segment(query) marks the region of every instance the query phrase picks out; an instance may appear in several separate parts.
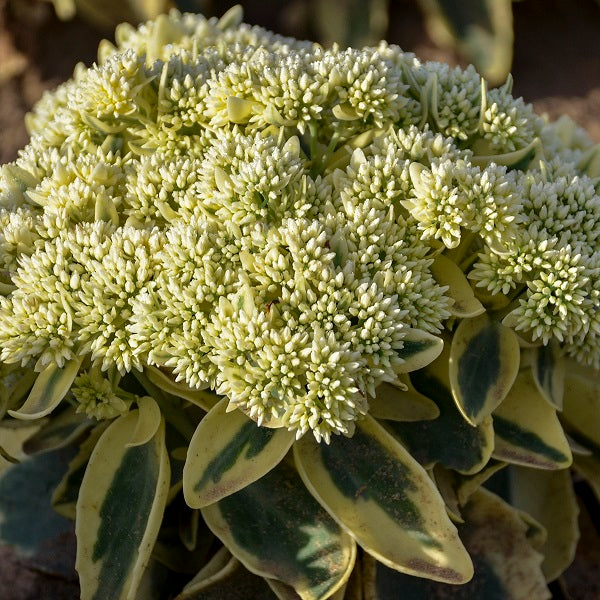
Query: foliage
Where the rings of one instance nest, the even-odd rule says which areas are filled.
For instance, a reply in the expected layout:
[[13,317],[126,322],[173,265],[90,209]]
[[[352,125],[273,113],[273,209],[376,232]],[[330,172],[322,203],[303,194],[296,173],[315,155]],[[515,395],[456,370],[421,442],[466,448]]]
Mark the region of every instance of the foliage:
[[[51,500],[60,514],[76,518],[77,562],[83,598],[169,597],[173,571],[188,577],[180,599],[219,597],[234,579],[264,597],[267,587],[277,598],[360,598],[364,589],[384,599],[391,585],[422,598],[441,588],[448,597],[549,597],[545,581],[558,577],[572,559],[578,537],[576,504],[567,470],[571,463],[598,490],[600,478],[599,399],[600,152],[569,120],[547,124],[505,86],[491,90],[475,70],[423,62],[393,46],[327,49],[243,24],[237,7],[218,20],[174,11],[138,27],[119,25],[115,45],[101,44],[98,65],[77,68],[72,79],[44,96],[26,120],[32,139],[16,160],[0,170],[0,392],[1,430],[39,423],[23,449],[34,454],[67,445],[73,457]],[[25,464],[9,467],[1,477],[13,477]],[[543,489],[557,501],[545,504]]]

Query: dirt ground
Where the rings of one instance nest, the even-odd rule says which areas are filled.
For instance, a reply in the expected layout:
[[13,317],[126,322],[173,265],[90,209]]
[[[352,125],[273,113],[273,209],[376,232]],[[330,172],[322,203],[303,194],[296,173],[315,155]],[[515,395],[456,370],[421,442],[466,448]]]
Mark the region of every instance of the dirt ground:
[[[515,81],[514,93],[533,103],[538,111],[548,113],[552,119],[566,113],[586,129],[594,140],[600,142],[600,3],[594,0],[523,0],[513,4],[515,38],[513,72]],[[70,76],[76,63],[81,61],[89,65],[94,61],[99,40],[112,34],[100,31],[78,19],[63,23],[57,19],[49,2],[37,0],[0,0],[0,163],[11,161],[28,141],[22,118],[46,89],[52,88]],[[0,548],[0,597],[6,600],[67,600],[78,597],[76,581],[37,570],[18,560],[5,548]],[[422,16],[415,0],[390,0],[391,10],[387,39],[422,58],[461,63],[459,56],[436,47],[425,31]],[[306,32],[297,28],[298,21],[290,17],[306,11],[303,0],[245,0],[245,21],[263,25],[281,33],[305,37]],[[215,0],[198,0],[207,15],[219,15],[236,2]],[[71,540],[55,550],[69,555],[74,550]],[[590,588],[592,596],[583,592],[576,600],[593,600],[595,592]]]

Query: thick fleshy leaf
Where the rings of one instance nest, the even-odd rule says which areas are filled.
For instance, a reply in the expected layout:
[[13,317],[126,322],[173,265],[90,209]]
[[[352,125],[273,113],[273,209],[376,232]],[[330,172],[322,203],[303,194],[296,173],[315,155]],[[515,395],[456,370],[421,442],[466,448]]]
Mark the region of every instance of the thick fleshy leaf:
[[189,582],[185,586],[179,596],[175,600],[190,600],[195,592],[200,591],[212,581],[223,579],[228,575],[228,567],[231,562],[236,560],[225,546],[221,546],[215,553]]
[[232,557],[229,561],[217,575],[202,581],[193,588],[188,589],[188,585],[184,590],[175,600],[276,600],[277,596],[271,591],[266,580],[250,572],[236,559]]
[[417,391],[434,401],[440,410],[440,416],[434,420],[411,423],[387,422],[386,426],[408,449],[415,458],[428,469],[437,463],[465,474],[477,473],[488,461],[492,453],[494,437],[491,418],[487,418],[477,427],[470,426],[459,412],[450,392],[447,371],[447,351],[432,366],[411,374],[411,380]]
[[444,343],[441,338],[424,331],[416,329],[408,329],[403,340],[403,347],[396,353],[405,361],[395,369],[396,373],[406,373],[420,369],[426,366],[435,360],[443,350]]
[[13,409],[17,407],[29,391],[39,374],[31,369],[12,364],[0,364],[0,419],[4,417],[8,409]]
[[[53,489],[60,480],[76,450],[72,446],[26,458],[23,462],[9,466],[0,473],[0,545],[11,546],[22,563],[47,572],[68,577],[73,576],[71,564],[68,569],[64,569],[64,561],[55,550],[58,540],[68,541],[72,531],[72,523],[52,510],[50,498]],[[0,595],[4,598],[10,597],[7,590],[0,590]]]
[[547,581],[553,581],[564,571],[573,560],[579,536],[578,517],[579,512],[569,470],[551,471],[534,470],[515,466],[509,467],[511,505],[528,513],[545,528],[548,537],[539,550],[544,556],[542,568]]
[[23,444],[23,448],[27,454],[35,454],[59,448],[68,445],[78,438],[95,424],[95,421],[81,413],[77,413],[75,407],[70,406],[58,414],[53,415],[51,419]]
[[485,490],[478,490],[463,510],[465,523],[458,526],[460,534],[474,562],[475,574],[472,580],[464,585],[452,586],[404,575],[377,563],[375,583],[366,588],[366,597],[381,600],[430,600],[544,600],[551,597],[540,567],[542,555],[532,548],[526,536],[526,527],[515,510],[493,494]]
[[185,587],[175,600],[269,600],[274,600],[278,597],[270,590],[266,580],[248,571],[241,564],[225,547],[221,547],[211,559]]
[[547,346],[540,346],[532,350],[533,354],[533,360],[532,369],[535,382],[544,398],[557,410],[562,410],[563,404],[565,369],[565,362],[562,356],[561,350],[557,341],[553,339]]
[[193,548],[189,549],[182,543],[181,534],[181,527],[182,518],[189,521],[189,513],[198,515],[199,511],[192,511],[185,503],[180,493],[166,508],[162,521],[160,531],[152,552],[152,557],[173,572],[185,574],[189,577],[198,573],[206,563],[211,553],[211,548],[214,547],[215,538],[202,519],[195,519],[196,523],[194,530],[195,543]]
[[495,442],[494,457],[507,462],[542,469],[562,469],[567,467],[573,462],[569,445],[555,411],[543,397],[535,384],[530,368],[521,371],[507,397],[494,413],[494,422]]
[[143,396],[137,400],[138,408],[138,419],[131,438],[126,447],[132,447],[145,444],[155,435],[161,423],[162,417],[160,409],[156,401],[151,396]]
[[107,427],[109,422],[101,422],[90,433],[86,440],[81,444],[77,453],[69,463],[68,469],[60,482],[55,488],[51,499],[54,510],[58,513],[72,520],[75,520],[76,514],[76,505],[81,485],[89,459],[94,448],[100,437]]
[[571,435],[585,446],[588,439],[595,447],[600,448],[600,375],[598,371],[588,370],[571,363],[567,368],[565,382],[564,405],[561,417],[565,422]]
[[425,471],[400,443],[372,418],[367,417],[359,423],[352,438],[337,436],[328,444],[319,444],[310,436],[303,437],[294,446],[294,454],[299,472],[310,491],[336,520],[355,537],[361,547],[385,564],[406,573],[449,583],[463,583],[472,577],[472,564],[445,510],[444,503],[434,484]]
[[488,417],[506,396],[512,385],[519,370],[520,352],[517,338],[513,332],[499,323],[492,321],[486,314],[472,319],[465,319],[458,325],[452,340],[449,363],[449,375],[452,393],[460,412],[473,425],[479,425],[484,418]]
[[22,462],[27,456],[23,449],[24,443],[26,443],[27,439],[37,432],[39,428],[38,423],[30,422],[16,421],[25,427],[9,428],[5,427],[6,420],[0,423],[0,455],[0,474],[6,469],[15,464]]
[[[301,596],[296,592],[294,588],[274,579],[265,579],[269,587],[279,600],[301,600]],[[337,597],[342,588],[332,596],[329,596],[330,600],[336,600]]]
[[202,508],[243,488],[261,477],[281,461],[294,442],[294,434],[284,429],[273,429],[259,426],[238,410],[227,412],[228,399],[223,399],[200,422],[190,443],[183,473],[183,490],[187,504],[193,508]]
[[600,501],[600,449],[594,449],[593,454],[589,456],[574,456],[573,466],[579,475],[585,479],[592,489],[599,503]]
[[455,45],[468,63],[472,63],[492,84],[499,84],[505,80],[511,67],[513,47],[512,6],[510,0],[462,0],[458,3],[446,0],[420,0],[426,11],[427,19],[426,23],[428,31],[435,42],[441,46]]
[[77,558],[76,565],[80,578],[82,600],[133,600],[156,539],[162,518],[169,486],[169,466],[164,437],[164,423],[162,423],[153,438],[142,445],[127,448],[138,422],[138,411],[134,410],[113,422],[101,437],[92,453],[81,485],[76,511]]
[[547,543],[548,533],[545,527],[528,513],[520,509],[516,509],[521,519],[527,527],[526,536],[529,542],[534,549],[539,550]]
[[439,409],[434,402],[416,391],[407,377],[405,390],[388,383],[383,383],[376,388],[376,398],[369,398],[369,414],[376,418],[389,420],[410,422],[435,419],[440,415]]
[[351,537],[344,532],[307,491],[294,469],[283,461],[265,476],[238,492],[202,509],[204,519],[212,531],[249,570],[264,577],[277,580],[293,588],[303,600],[328,598],[347,581],[353,567],[356,553],[356,546]]
[[8,410],[11,417],[28,420],[38,419],[52,412],[68,392],[78,372],[81,362],[78,358],[67,363],[61,369],[54,363],[47,366],[38,376],[27,399],[18,411]]
[[539,138],[535,138],[527,146],[508,153],[491,155],[476,154],[472,156],[471,160],[474,165],[484,167],[493,162],[499,165],[505,166],[510,170],[518,169],[525,170],[529,164],[542,156],[543,148],[542,144]]
[[474,317],[485,312],[485,308],[475,296],[474,292],[465,275],[455,262],[440,253],[435,259],[430,268],[433,276],[440,285],[449,287],[446,293],[454,302],[449,310],[453,315],[461,318],[470,317]]
[[203,390],[193,389],[182,382],[176,382],[172,379],[164,372],[154,366],[149,366],[144,369],[144,373],[150,382],[166,393],[186,400],[200,407],[208,412],[218,401],[220,397],[214,393],[208,390]]
[[435,483],[438,490],[444,501],[448,514],[454,523],[464,522],[461,515],[461,509],[457,494],[458,482],[460,477],[457,473],[438,464],[429,472],[432,479]]
[[506,463],[491,459],[481,470],[471,475],[466,476],[462,476],[457,486],[457,495],[460,506],[466,504],[471,495],[477,491],[486,481],[496,473],[505,467],[506,467]]

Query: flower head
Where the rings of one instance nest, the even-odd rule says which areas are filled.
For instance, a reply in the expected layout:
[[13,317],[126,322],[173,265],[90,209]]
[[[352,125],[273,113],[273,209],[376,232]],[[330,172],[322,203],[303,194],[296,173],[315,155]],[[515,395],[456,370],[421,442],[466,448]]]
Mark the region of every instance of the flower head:
[[32,140],[15,162],[0,171],[0,359],[36,368],[80,359],[86,370],[76,381],[73,393],[88,414],[109,419],[129,408],[100,372],[125,374],[152,367],[162,369],[183,386],[212,389],[259,423],[276,424],[326,440],[336,433],[351,435],[381,383],[398,381],[409,330],[440,334],[452,313],[452,290],[435,280],[431,267],[438,252],[454,258],[476,287],[511,296],[506,323],[545,343],[555,338],[580,361],[598,364],[598,270],[600,215],[596,181],[584,172],[594,165],[589,142],[568,125],[547,125],[505,86],[491,91],[474,70],[423,62],[393,46],[357,49],[324,48],[240,24],[235,11],[220,21],[174,11],[138,28],[119,26],[115,45],[103,44],[98,65],[77,68],[73,79],[42,98],[27,120]]

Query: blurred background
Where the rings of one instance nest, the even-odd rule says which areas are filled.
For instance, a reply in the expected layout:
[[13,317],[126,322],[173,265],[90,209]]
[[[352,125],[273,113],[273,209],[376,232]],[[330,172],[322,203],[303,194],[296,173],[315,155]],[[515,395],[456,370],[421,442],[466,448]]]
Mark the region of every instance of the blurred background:
[[[262,25],[279,33],[318,41],[326,45],[336,41],[344,46],[370,44],[385,39],[415,53],[423,60],[439,60],[462,65],[472,63],[494,84],[502,83],[510,70],[515,75],[514,93],[533,103],[537,110],[555,118],[566,112],[600,143],[600,0],[343,0],[245,0],[245,22]],[[116,24],[124,20],[135,23],[151,18],[174,6],[187,11],[197,11],[209,16],[220,16],[237,1],[227,0],[0,0],[0,163],[14,160],[17,150],[28,141],[22,118],[44,91],[69,77],[78,60],[90,66],[95,59],[98,42],[103,38],[111,38]]]

